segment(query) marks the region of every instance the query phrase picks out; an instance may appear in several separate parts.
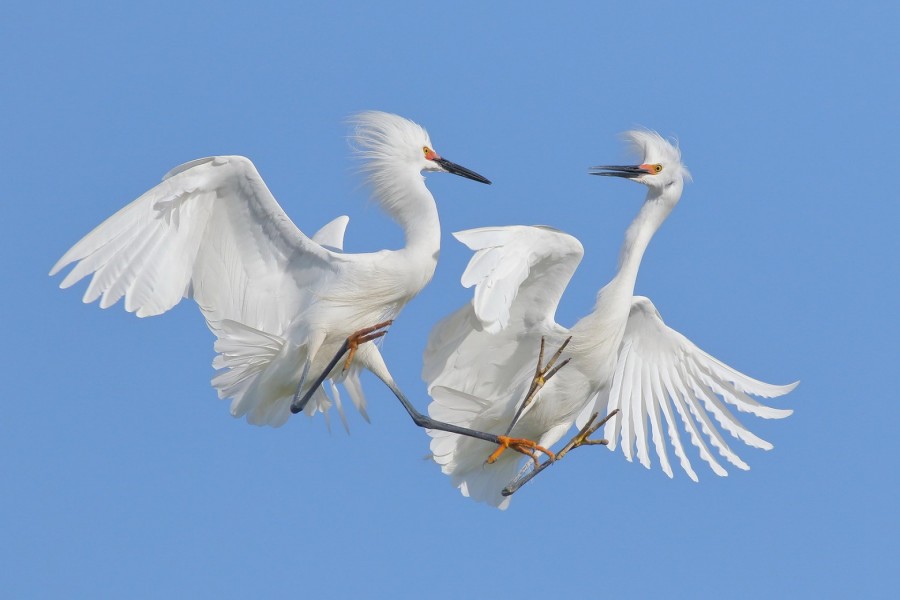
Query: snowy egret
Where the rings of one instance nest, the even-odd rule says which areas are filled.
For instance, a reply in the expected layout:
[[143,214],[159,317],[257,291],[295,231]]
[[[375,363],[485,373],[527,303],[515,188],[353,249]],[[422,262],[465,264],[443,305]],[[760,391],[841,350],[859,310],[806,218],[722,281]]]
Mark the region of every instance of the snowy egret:
[[[576,238],[549,227],[487,227],[453,234],[475,252],[461,280],[465,287],[475,286],[473,301],[434,326],[425,354],[423,373],[433,399],[428,411],[432,417],[483,431],[503,431],[550,448],[575,424],[585,429],[596,416],[619,412],[605,423],[604,434],[612,451],[620,438],[624,455],[630,462],[635,454],[644,467],[650,468],[649,438],[653,441],[663,471],[673,477],[664,436],[666,432],[682,467],[693,481],[697,479],[679,435],[676,413],[700,454],[717,475],[727,475],[701,436],[705,434],[721,455],[740,469],[749,468],[727,445],[710,414],[722,429],[751,446],[770,450],[772,445],[743,428],[724,403],[763,418],[784,418],[793,412],[764,406],[748,396],[773,397],[785,394],[797,385],[776,386],[757,381],[721,363],[665,324],[649,298],[632,295],[640,263],[649,241],[679,200],[688,171],[682,163],[679,149],[652,131],[632,131],[624,134],[643,158],[642,165],[593,167],[591,174],[628,178],[650,188],[639,213],[627,230],[617,273],[599,292],[593,312],[568,329],[554,322],[557,305],[584,252]],[[502,453],[481,440],[457,438],[435,430],[431,444],[433,457],[464,495],[505,509],[510,498],[500,493],[506,483],[523,479],[519,456]],[[558,347],[569,341],[562,354],[571,361],[550,380],[552,361],[542,365],[544,339]],[[530,388],[538,390],[527,407],[521,408]],[[532,376],[539,344],[538,372]]]
[[[440,230],[436,204],[424,181],[421,171],[448,172],[488,184],[489,180],[436,154],[426,131],[417,124],[393,114],[371,111],[356,115],[354,142],[380,206],[404,229],[406,245],[401,249],[348,255],[341,252],[347,216],[338,217],[309,239],[287,218],[250,160],[239,156],[220,156],[191,161],[168,172],[162,182],[105,221],[64,254],[49,274],[53,275],[71,263],[77,263],[60,284],[64,289],[93,274],[83,301],[99,300],[103,309],[125,297],[125,309],[142,317],[163,314],[185,297],[195,299],[216,338],[214,367],[221,371],[211,380],[220,398],[232,398],[231,413],[254,424],[280,426],[292,412],[326,412],[332,403],[319,384],[331,377],[332,396],[347,427],[335,381],[343,383],[356,407],[366,419],[365,401],[359,381],[360,369],[367,368],[392,388],[418,425],[436,428],[444,426],[418,413],[399,391],[375,345],[363,343],[382,335],[385,327],[432,278],[439,252]],[[446,428],[465,435],[477,434],[449,424]],[[351,354],[338,368],[339,349]],[[499,441],[496,435],[480,435],[483,440]],[[309,375],[323,373],[316,381]]]

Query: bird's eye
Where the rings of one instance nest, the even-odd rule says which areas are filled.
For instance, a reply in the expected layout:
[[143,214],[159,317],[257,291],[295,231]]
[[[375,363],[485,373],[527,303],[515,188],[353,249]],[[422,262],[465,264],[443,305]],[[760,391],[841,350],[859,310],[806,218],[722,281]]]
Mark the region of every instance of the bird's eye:
[[427,157],[431,151],[429,147],[425,146],[424,145],[422,149],[424,154]]
[[653,168],[653,169],[655,173],[659,173],[663,170],[663,166],[660,164],[655,164]]

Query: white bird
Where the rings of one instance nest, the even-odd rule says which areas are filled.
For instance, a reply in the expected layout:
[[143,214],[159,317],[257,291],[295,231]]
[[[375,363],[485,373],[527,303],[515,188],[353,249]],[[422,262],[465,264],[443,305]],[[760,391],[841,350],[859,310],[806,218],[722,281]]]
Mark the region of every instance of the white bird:
[[[251,160],[240,156],[219,156],[190,161],[165,174],[163,181],[101,224],[69,250],[50,271],[52,276],[70,263],[77,263],[60,284],[63,289],[92,274],[84,299],[86,303],[99,299],[103,309],[125,297],[125,309],[142,317],[163,314],[185,298],[194,298],[216,338],[214,367],[221,371],[211,380],[220,398],[231,398],[231,414],[256,425],[279,426],[295,412],[312,396],[305,413],[326,412],[332,403],[318,384],[330,376],[332,395],[346,427],[335,380],[342,381],[356,407],[366,419],[366,404],[359,381],[360,369],[368,369],[399,393],[375,344],[362,345],[343,370],[328,362],[349,336],[360,329],[390,321],[432,278],[439,252],[440,229],[436,204],[424,181],[421,171],[449,172],[484,183],[489,180],[437,155],[424,128],[396,115],[372,111],[356,115],[354,141],[379,205],[404,229],[404,248],[357,254],[341,253],[347,216],[338,217],[309,239],[293,224],[271,194]],[[417,423],[437,427],[398,395]]]
[[[769,450],[773,446],[742,427],[725,403],[762,418],[784,418],[793,411],[766,407],[748,396],[775,397],[787,393],[797,385],[777,386],[754,380],[715,359],[665,324],[649,298],[633,295],[640,262],[650,240],[681,197],[685,179],[690,177],[677,148],[652,131],[630,131],[624,135],[644,158],[640,165],[594,167],[592,174],[629,178],[650,188],[639,213],[627,231],[616,275],[598,294],[594,310],[569,329],[555,322],[555,312],[562,294],[584,253],[576,238],[548,227],[487,227],[453,234],[476,253],[461,278],[464,287],[476,286],[472,302],[444,319],[432,331],[424,358],[423,376],[433,397],[428,413],[434,418],[487,432],[498,431],[533,440],[547,449],[560,440],[573,425],[583,426],[595,411],[606,416],[617,409],[621,412],[606,423],[604,433],[613,451],[620,439],[622,451],[630,462],[634,456],[649,469],[651,438],[664,473],[673,477],[665,435],[689,478],[698,481],[679,434],[678,418],[701,456],[718,476],[727,474],[703,439],[705,434],[722,457],[741,469],[749,468],[728,446],[719,429],[752,446]],[[432,456],[463,494],[504,509],[510,500],[500,492],[517,475],[522,456],[506,453],[490,465],[484,460],[497,446],[436,431],[431,442]],[[530,385],[542,337],[558,346],[571,335],[565,354],[570,360],[517,416]]]

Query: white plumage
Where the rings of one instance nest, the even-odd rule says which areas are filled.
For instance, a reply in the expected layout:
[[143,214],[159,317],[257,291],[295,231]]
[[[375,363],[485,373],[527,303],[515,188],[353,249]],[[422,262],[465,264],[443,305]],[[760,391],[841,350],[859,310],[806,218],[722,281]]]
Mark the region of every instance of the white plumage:
[[[279,426],[289,418],[291,400],[301,383],[310,385],[351,332],[391,319],[432,279],[441,240],[437,209],[420,173],[424,170],[451,172],[484,182],[488,180],[440,157],[431,148],[429,136],[421,126],[395,115],[370,111],[354,117],[354,141],[372,183],[376,200],[405,231],[406,245],[399,250],[357,254],[341,253],[348,217],[340,216],[309,238],[293,224],[271,194],[252,162],[241,156],[218,156],[191,161],[166,173],[163,181],[101,224],[69,250],[50,271],[51,276],[72,262],[76,264],[60,284],[63,289],[91,275],[84,302],[99,300],[104,309],[124,297],[126,309],[140,317],[158,315],[172,308],[183,298],[194,298],[216,337],[214,367],[221,371],[211,381],[221,398],[232,398],[231,413],[254,424]],[[360,370],[365,367],[387,382],[393,382],[375,344],[362,345],[347,372],[340,374],[352,400],[365,417],[365,401],[358,378]],[[320,387],[305,412],[326,411],[331,403]]]
[[[551,379],[515,423],[510,434],[549,447],[559,441],[574,424],[583,425],[595,411],[602,415],[621,410],[604,428],[612,451],[620,444],[626,458],[651,467],[651,440],[664,473],[673,476],[668,450],[670,444],[679,463],[691,479],[698,480],[680,435],[679,421],[702,458],[718,476],[727,474],[704,439],[724,458],[742,470],[749,468],[726,443],[720,429],[752,446],[765,449],[773,447],[740,424],[726,405],[765,418],[786,418],[792,411],[767,407],[748,396],[774,397],[787,393],[797,385],[777,386],[756,381],[716,360],[666,325],[648,298],[633,295],[639,264],[650,239],[680,198],[687,173],[677,148],[652,131],[632,131],[625,135],[644,157],[642,165],[594,168],[593,174],[626,177],[649,187],[646,201],[626,234],[617,275],[599,292],[594,311],[568,329],[555,322],[555,312],[562,294],[584,253],[581,244],[574,237],[547,227],[488,227],[454,234],[475,252],[462,278],[463,286],[476,288],[472,302],[443,320],[433,329],[424,358],[423,375],[433,399],[429,409],[431,416],[486,432],[505,432],[531,383],[542,335],[551,349],[573,336],[565,354],[572,360]],[[494,465],[484,463],[495,447],[482,441],[434,431],[431,447],[434,458],[463,494],[504,509],[510,500],[500,492],[519,472],[522,455],[505,452]]]

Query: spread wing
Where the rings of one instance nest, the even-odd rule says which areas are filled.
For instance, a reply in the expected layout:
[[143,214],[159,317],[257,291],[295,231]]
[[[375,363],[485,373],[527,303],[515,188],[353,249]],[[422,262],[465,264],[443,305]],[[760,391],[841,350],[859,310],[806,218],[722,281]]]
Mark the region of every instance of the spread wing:
[[[64,254],[51,271],[51,276],[72,263],[77,263],[60,284],[65,289],[90,274],[91,280],[83,299],[86,303],[100,299],[100,306],[105,309],[124,297],[126,310],[141,317],[161,314],[176,305],[183,297],[194,297],[209,321],[231,320],[279,336],[292,318],[311,301],[309,290],[326,283],[338,269],[343,255],[331,251],[305,236],[284,213],[250,160],[236,155],[194,160],[168,172],[162,182],[105,221]],[[330,223],[321,234],[322,242],[340,248],[346,219]]]
[[[539,226],[481,227],[456,233],[455,237],[475,251],[462,277],[462,285],[475,288],[473,301],[444,319],[433,328],[424,356],[423,377],[430,387],[440,385],[491,400],[501,393],[509,394],[511,388],[529,381],[523,374],[533,370],[541,335],[565,335],[565,330],[555,323],[555,312],[563,292],[583,256],[583,248],[577,239],[555,229]],[[535,344],[522,343],[522,336],[534,334]]]
[[633,300],[611,386],[583,411],[578,420],[579,427],[594,410],[604,414],[617,408],[621,410],[620,415],[606,423],[604,435],[610,442],[609,447],[613,451],[620,439],[625,457],[631,461],[636,449],[637,458],[645,467],[650,468],[649,441],[652,439],[661,467],[669,477],[673,476],[667,449],[666,434],[683,469],[695,482],[698,478],[687,457],[679,432],[679,419],[691,442],[716,474],[723,476],[728,474],[717,461],[703,437],[707,437],[720,455],[737,467],[746,470],[750,468],[729,447],[720,429],[754,448],[771,449],[772,445],[749,431],[740,423],[726,405],[767,419],[788,417],[793,411],[768,407],[754,400],[750,395],[769,398],[789,393],[799,382],[783,386],[771,385],[746,376],[704,352],[680,333],[666,326],[655,307],[648,298],[635,296]]

